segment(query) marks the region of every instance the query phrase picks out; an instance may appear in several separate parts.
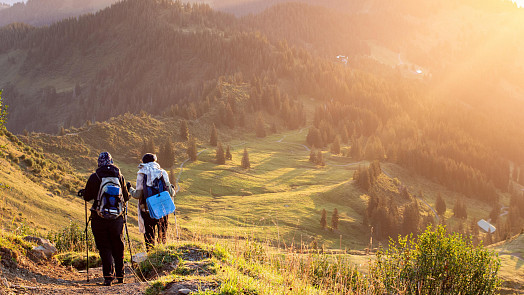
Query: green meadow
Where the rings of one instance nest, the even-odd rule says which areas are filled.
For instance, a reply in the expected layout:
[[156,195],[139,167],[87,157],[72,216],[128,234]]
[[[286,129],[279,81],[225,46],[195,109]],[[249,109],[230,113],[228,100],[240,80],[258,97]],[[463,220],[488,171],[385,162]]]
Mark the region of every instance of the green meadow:
[[[317,242],[320,247],[322,243],[327,247],[364,248],[367,233],[362,226],[362,215],[367,201],[361,198],[362,192],[353,185],[351,179],[354,171],[358,166],[349,158],[330,158],[329,153],[324,153],[326,167],[317,166],[309,162],[309,151],[303,144],[306,130],[292,131],[263,138],[252,138],[247,141],[231,141],[232,160],[223,165],[215,164],[215,148],[204,144],[199,149],[200,154],[197,161],[185,163],[181,172],[181,167],[174,169],[175,175],[179,176],[180,191],[175,200],[177,207],[179,227],[185,227],[195,234],[228,237],[251,237],[261,240],[270,240],[276,243],[294,244]],[[320,223],[321,212],[324,208],[328,213],[328,225],[335,207],[340,212],[339,230],[322,229]],[[244,147],[248,151],[251,169],[240,168]]]

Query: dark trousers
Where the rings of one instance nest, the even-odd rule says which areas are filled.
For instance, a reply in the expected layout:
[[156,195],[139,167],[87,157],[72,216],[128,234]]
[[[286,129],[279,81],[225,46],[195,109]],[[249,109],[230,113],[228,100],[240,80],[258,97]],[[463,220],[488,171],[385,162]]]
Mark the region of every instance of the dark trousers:
[[145,231],[144,238],[147,252],[148,251],[155,245],[155,243],[156,229],[159,223],[159,219],[150,218],[149,213],[141,211],[141,215],[143,219],[144,223]]
[[170,215],[166,215],[166,216],[160,219],[158,227],[159,227],[158,238],[157,242],[159,243],[166,244],[167,237],[168,221],[168,216]]
[[[160,219],[156,219],[149,217],[149,213],[141,211],[141,214],[144,221],[144,225],[145,229],[144,239],[147,251],[154,247],[156,239],[160,243],[166,244],[166,236],[168,225],[168,217],[166,216]],[[158,238],[155,237],[158,230]]]
[[103,267],[103,275],[105,279],[113,279],[115,274],[117,278],[123,278],[124,254],[124,250],[123,231],[124,221],[122,216],[114,220],[109,220],[103,219],[94,215],[91,224],[95,242],[101,258]]

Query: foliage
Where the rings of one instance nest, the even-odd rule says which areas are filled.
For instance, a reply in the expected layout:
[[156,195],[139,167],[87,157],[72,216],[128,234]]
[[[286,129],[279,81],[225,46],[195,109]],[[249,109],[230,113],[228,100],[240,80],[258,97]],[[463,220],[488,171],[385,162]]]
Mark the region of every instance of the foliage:
[[176,246],[158,246],[149,252],[147,259],[139,264],[139,272],[147,277],[151,273],[156,271],[166,264],[180,260],[180,254]]
[[463,200],[461,199],[457,199],[453,208],[453,211],[454,217],[462,219],[467,219],[467,210]]
[[[26,254],[30,251],[33,247],[30,243],[24,240],[23,240],[22,236],[0,230],[0,249],[2,248],[6,248],[17,253],[25,255]],[[0,255],[0,259],[2,258]]]
[[331,225],[333,229],[338,229],[339,219],[339,214],[337,208],[335,208],[332,215],[331,220]]
[[212,146],[216,146],[218,141],[218,136],[216,127],[214,123],[213,122],[212,129],[210,137],[210,145]]
[[174,147],[171,141],[167,140],[160,150],[158,160],[159,164],[164,168],[167,169],[171,168],[174,165],[175,161],[175,152]]
[[446,211],[446,204],[439,191],[436,201],[435,208],[438,215],[443,216]]
[[321,224],[322,229],[325,229],[327,225],[327,213],[325,209],[323,209],[321,213],[320,226]]
[[[47,235],[47,239],[51,241],[55,246],[59,252],[85,252],[86,243],[85,226],[73,221],[70,221],[69,225],[62,228],[57,231],[50,231]],[[90,227],[88,227],[87,235],[89,250],[92,251],[96,251],[96,247],[93,234]]]
[[7,106],[3,103],[1,95],[2,94],[2,90],[0,88],[0,131],[4,129],[5,129],[5,125],[7,117]]
[[188,124],[186,120],[182,120],[180,126],[179,135],[182,140],[185,141],[189,140],[189,131]]
[[190,160],[192,161],[196,161],[198,157],[197,147],[196,144],[196,140],[193,138],[191,138],[188,143],[187,154]]
[[247,151],[247,148],[245,148],[243,154],[243,156],[241,162],[241,167],[245,169],[249,169],[251,166],[249,158],[249,155]]
[[[86,257],[85,252],[67,252],[63,253],[60,253],[55,256],[61,264],[65,266],[71,266],[79,270],[83,270],[86,269],[87,260]],[[89,268],[93,268],[101,266],[102,264],[101,258],[97,252],[89,252]]]
[[216,163],[220,165],[221,165],[225,164],[226,156],[225,158],[225,153],[221,143],[219,142],[216,149]]
[[227,145],[225,156],[226,159],[228,160],[232,160],[232,155],[230,149],[230,145]]
[[380,282],[380,286],[384,288],[383,292],[392,293],[401,292],[407,294],[493,294],[501,283],[497,276],[500,265],[497,255],[481,246],[475,247],[470,240],[464,239],[460,234],[447,235],[444,227],[439,226],[434,229],[430,227],[415,240],[412,235],[398,238],[398,242],[390,239],[389,250],[377,252],[377,261],[372,270],[373,277]]
[[260,113],[256,120],[256,136],[260,138],[262,138],[266,137],[265,123]]

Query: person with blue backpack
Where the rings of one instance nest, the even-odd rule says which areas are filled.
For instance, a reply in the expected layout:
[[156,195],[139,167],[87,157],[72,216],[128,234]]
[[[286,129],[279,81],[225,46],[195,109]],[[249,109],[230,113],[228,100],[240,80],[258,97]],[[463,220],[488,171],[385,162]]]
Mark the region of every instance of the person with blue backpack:
[[168,224],[168,215],[174,211],[174,204],[172,200],[176,193],[174,187],[169,180],[168,173],[158,165],[156,154],[148,153],[142,157],[142,163],[138,165],[139,170],[137,174],[136,189],[132,187],[129,181],[126,185],[132,197],[139,200],[138,207],[139,231],[144,234],[144,238],[147,252],[154,246],[156,233],[158,230],[158,242],[165,243]]
[[102,261],[102,267],[105,286],[110,286],[116,275],[117,283],[124,283],[124,242],[123,238],[124,214],[126,203],[129,199],[128,191],[125,185],[125,180],[118,167],[114,165],[111,155],[107,152],[101,152],[98,158],[98,167],[94,173],[90,175],[83,192],[84,201],[89,201],[94,200],[91,210],[90,222],[96,245]]

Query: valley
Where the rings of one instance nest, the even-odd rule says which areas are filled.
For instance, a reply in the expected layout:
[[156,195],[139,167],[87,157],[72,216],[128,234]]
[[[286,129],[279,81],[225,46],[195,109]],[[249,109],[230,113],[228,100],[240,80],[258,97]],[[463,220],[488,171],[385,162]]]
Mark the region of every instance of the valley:
[[[390,293],[405,288],[409,294],[432,293],[404,277],[391,276],[395,265],[415,264],[417,251],[431,250],[424,238],[441,243],[443,261],[455,261],[446,255],[481,255],[479,270],[492,280],[485,287],[506,294],[520,294],[523,285],[524,163],[524,132],[520,123],[524,106],[523,70],[522,9],[508,1],[470,0],[432,2],[350,1],[209,1],[205,3],[162,0],[89,1],[75,10],[67,0],[46,3],[36,0],[0,8],[17,22],[0,23],[0,249],[1,270],[9,274],[9,283],[51,293],[65,285],[55,277],[42,285],[33,271],[24,280],[12,265],[17,264],[26,270],[41,270],[28,244],[19,239],[29,234],[44,237],[59,245],[62,265],[70,253],[83,264],[85,203],[76,195],[96,167],[99,152],[110,152],[126,180],[135,185],[137,167],[145,153],[154,153],[176,187],[176,217],[169,217],[168,245],[155,248],[144,263],[132,266],[149,285],[135,284],[132,292],[158,294],[166,290],[212,288],[195,294],[272,294],[272,290],[288,294],[313,294]],[[133,253],[146,251],[138,227],[136,200],[130,200],[128,222]],[[456,284],[433,287],[443,293],[477,294],[461,281],[467,275],[455,276]],[[69,265],[66,273],[78,294],[86,291],[75,269]],[[492,234],[482,230],[477,222],[483,219],[496,229]],[[461,265],[454,266],[455,273],[472,271]],[[419,249],[406,249],[421,242]],[[53,271],[62,272],[57,262]],[[129,263],[132,255],[124,253]],[[411,233],[416,239],[408,243]],[[430,276],[428,286],[436,280]]]

